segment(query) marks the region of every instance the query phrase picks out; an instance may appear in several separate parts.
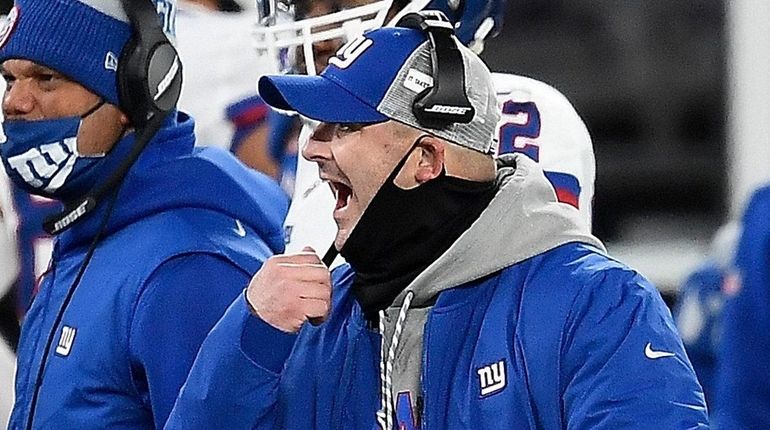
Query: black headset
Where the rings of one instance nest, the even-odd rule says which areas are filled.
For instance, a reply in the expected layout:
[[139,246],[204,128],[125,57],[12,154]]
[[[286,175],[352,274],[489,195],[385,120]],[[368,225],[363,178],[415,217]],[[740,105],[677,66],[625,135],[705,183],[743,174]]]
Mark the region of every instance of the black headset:
[[136,137],[134,146],[126,158],[108,179],[88,192],[86,196],[68,205],[63,212],[46,220],[42,226],[50,234],[57,234],[67,228],[93,210],[99,200],[118,188],[126,174],[147,144],[160,128],[164,120],[175,107],[180,96],[182,84],[182,67],[177,51],[165,34],[152,0],[121,0],[123,8],[129,19],[133,32],[132,36],[121,52],[117,73],[117,82],[120,108],[128,117],[135,129]]
[[181,91],[182,78],[180,61],[176,50],[165,34],[153,2],[149,0],[122,0],[122,4],[134,30],[133,35],[122,51],[118,68],[118,85],[120,106],[137,129],[145,128],[154,117],[165,118],[175,107]]
[[476,111],[469,101],[465,89],[465,75],[463,58],[456,39],[453,25],[441,11],[428,10],[406,14],[397,22],[396,26],[423,30],[427,33],[431,46],[433,86],[424,90],[418,94],[412,105],[412,112],[420,124],[426,127],[437,129],[444,128],[455,123],[471,123]]

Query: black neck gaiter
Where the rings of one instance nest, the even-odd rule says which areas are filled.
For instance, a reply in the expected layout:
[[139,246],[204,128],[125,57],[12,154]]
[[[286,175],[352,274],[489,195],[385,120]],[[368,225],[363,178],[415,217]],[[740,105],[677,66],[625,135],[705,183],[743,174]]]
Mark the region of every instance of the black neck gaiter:
[[374,321],[377,317],[377,312],[389,306],[401,291],[448,248],[477,218],[495,194],[494,182],[478,182],[447,176],[443,169],[439,176],[412,189],[406,190],[395,185],[394,181],[412,151],[419,141],[419,138],[384,183],[366,209],[345,243],[340,253],[356,272],[352,291],[361,305],[367,320]]

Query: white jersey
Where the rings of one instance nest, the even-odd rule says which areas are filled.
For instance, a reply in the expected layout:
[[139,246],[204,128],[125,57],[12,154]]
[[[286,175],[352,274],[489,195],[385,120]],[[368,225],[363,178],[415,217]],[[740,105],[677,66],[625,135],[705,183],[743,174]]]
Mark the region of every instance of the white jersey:
[[238,13],[229,13],[212,11],[191,3],[182,1],[179,5],[176,22],[176,46],[183,65],[183,84],[179,102],[179,109],[190,114],[195,120],[196,144],[229,149],[235,127],[227,120],[226,109],[229,105],[257,94],[255,80],[268,70],[252,48],[252,31],[258,15],[254,8]]
[[592,141],[586,126],[568,99],[556,89],[545,83],[531,78],[509,74],[493,73],[493,83],[496,89],[498,103],[503,111],[500,122],[498,153],[522,152],[539,162],[555,189],[559,200],[577,208],[581,213],[586,231],[590,233],[592,222],[592,203],[594,195],[595,169],[595,160]]
[[[499,126],[499,153],[522,152],[539,162],[549,178],[560,201],[575,207],[582,215],[586,232],[591,232],[591,206],[594,192],[595,162],[592,141],[585,125],[570,102],[559,91],[544,83],[530,78],[508,74],[493,73],[493,80],[502,114]],[[311,246],[322,256],[333,242],[337,229],[332,216],[336,200],[329,186],[320,180],[316,163],[310,162],[299,156],[296,183],[292,201],[285,223],[286,241],[286,252],[296,252],[307,246]],[[305,142],[308,136],[302,135],[299,142]]]

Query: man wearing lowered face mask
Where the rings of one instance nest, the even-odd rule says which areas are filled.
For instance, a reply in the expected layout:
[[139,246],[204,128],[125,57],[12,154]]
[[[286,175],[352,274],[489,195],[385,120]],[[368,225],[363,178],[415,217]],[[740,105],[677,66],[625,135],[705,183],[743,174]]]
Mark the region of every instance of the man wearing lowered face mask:
[[607,256],[600,241],[586,232],[579,212],[561,200],[537,163],[523,154],[504,154],[498,167],[494,161],[495,131],[499,116],[491,74],[478,57],[457,41],[445,17],[435,12],[406,15],[395,27],[370,31],[342,47],[319,76],[269,76],[259,79],[260,94],[269,105],[320,121],[302,155],[318,164],[321,177],[330,183],[337,196],[334,217],[338,229],[334,246],[348,262],[329,273],[332,250],[322,258],[313,250],[271,257],[253,278],[246,293],[234,303],[204,343],[169,420],[172,428],[209,428],[216,424],[231,429],[589,429],[708,428],[704,397],[668,311],[656,289],[639,274]]
[[0,34],[0,60],[7,88],[3,102],[5,140],[0,146],[3,165],[13,183],[29,192],[64,202],[65,212],[44,225],[55,237],[52,261],[23,324],[18,353],[16,396],[10,429],[55,428],[162,428],[204,337],[256,270],[272,254],[283,250],[281,223],[288,204],[281,191],[270,179],[249,170],[224,151],[194,148],[193,119],[175,109],[182,68],[167,35],[173,30],[174,2],[165,0],[17,0]]

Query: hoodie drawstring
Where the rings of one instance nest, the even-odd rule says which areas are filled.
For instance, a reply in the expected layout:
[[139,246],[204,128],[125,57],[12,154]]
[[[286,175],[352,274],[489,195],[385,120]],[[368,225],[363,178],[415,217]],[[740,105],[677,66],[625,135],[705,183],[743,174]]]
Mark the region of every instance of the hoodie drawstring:
[[379,311],[379,329],[381,336],[381,351],[380,368],[381,390],[381,407],[377,414],[377,420],[379,425],[382,430],[393,430],[393,423],[394,407],[392,399],[392,379],[393,363],[395,359],[395,353],[399,342],[403,327],[411,302],[414,297],[414,291],[408,291],[405,297],[397,319],[394,332],[388,349],[387,360],[385,360],[385,315],[384,311]]

